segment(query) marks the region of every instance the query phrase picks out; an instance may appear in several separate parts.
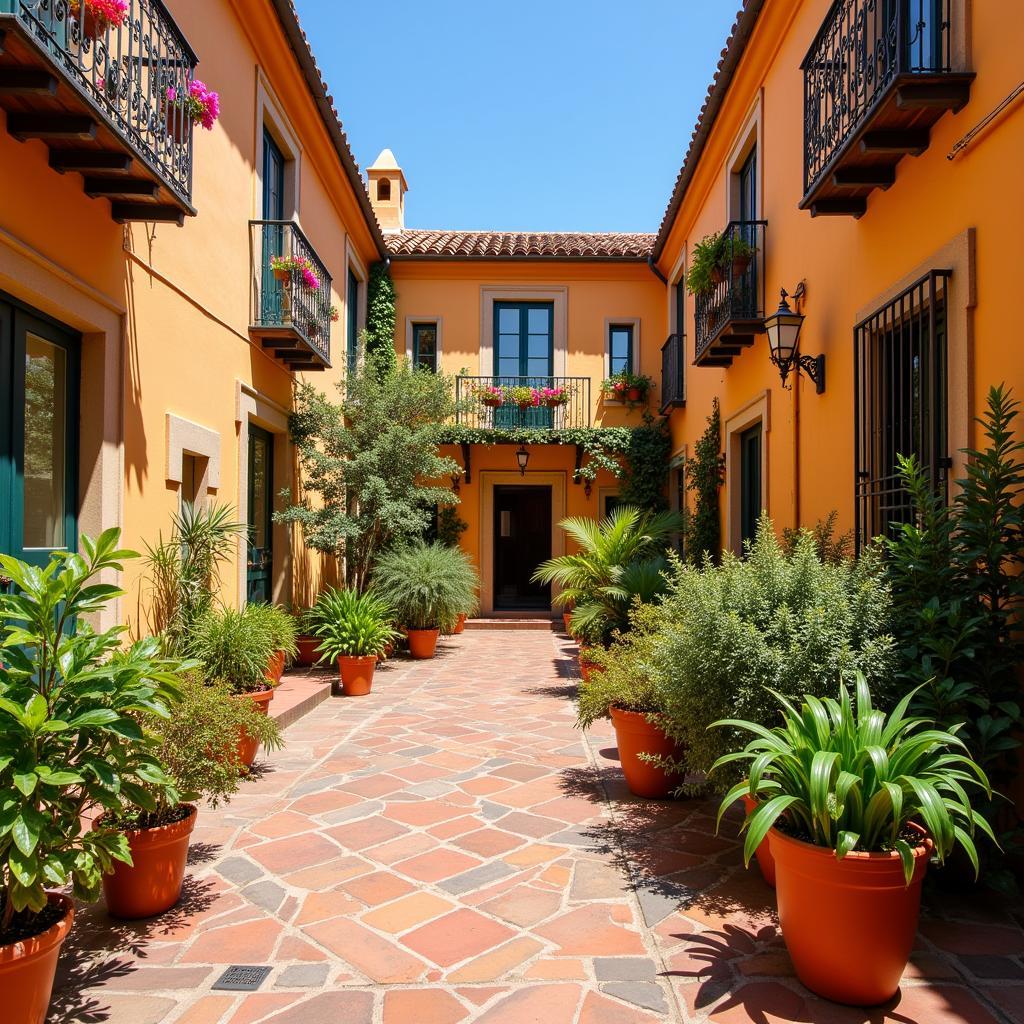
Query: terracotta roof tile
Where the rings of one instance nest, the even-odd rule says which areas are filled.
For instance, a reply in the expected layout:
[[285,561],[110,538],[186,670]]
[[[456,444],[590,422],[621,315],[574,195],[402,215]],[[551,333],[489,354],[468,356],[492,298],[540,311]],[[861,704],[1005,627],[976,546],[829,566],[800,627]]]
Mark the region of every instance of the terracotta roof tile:
[[476,258],[489,259],[532,258],[550,258],[584,260],[646,260],[651,253],[655,235],[643,233],[516,232],[423,230],[406,230],[385,236],[390,253],[395,257],[446,259]]

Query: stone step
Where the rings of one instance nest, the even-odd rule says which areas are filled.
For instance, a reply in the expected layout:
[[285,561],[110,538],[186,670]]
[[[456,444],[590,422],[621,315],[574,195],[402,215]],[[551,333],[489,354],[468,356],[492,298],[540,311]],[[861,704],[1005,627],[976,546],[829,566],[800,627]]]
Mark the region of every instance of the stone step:
[[465,629],[484,630],[553,630],[562,626],[561,619],[546,617],[529,618],[523,617],[498,617],[494,618],[481,618],[467,619]]

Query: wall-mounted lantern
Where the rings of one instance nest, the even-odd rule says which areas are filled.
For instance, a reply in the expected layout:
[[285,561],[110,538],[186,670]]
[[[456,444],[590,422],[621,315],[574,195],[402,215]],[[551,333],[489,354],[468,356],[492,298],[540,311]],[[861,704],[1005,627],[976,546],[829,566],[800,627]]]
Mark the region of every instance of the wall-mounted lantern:
[[529,460],[529,453],[525,446],[522,444],[515,454],[521,475],[525,476]]
[[786,381],[790,373],[802,369],[815,384],[817,393],[822,394],[825,389],[825,355],[813,357],[799,354],[799,339],[805,316],[798,310],[805,293],[805,284],[801,282],[792,296],[798,311],[793,310],[787,301],[791,296],[782,288],[779,308],[764,321],[769,343],[771,362],[778,367],[783,387],[787,387]]
[[460,495],[461,474],[456,474],[451,477],[452,490],[455,495]]

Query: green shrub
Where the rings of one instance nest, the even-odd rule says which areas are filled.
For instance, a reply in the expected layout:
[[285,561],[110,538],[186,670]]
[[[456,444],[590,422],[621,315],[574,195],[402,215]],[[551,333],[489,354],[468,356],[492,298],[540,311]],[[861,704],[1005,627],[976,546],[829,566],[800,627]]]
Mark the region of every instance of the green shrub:
[[691,562],[700,563],[707,558],[716,563],[720,560],[721,546],[719,493],[723,482],[725,466],[721,445],[721,420],[719,403],[716,397],[703,434],[695,444],[693,457],[686,461],[686,490],[695,494],[695,508],[686,518],[686,530],[684,537],[686,556]]
[[295,656],[297,649],[298,624],[294,616],[281,607],[266,603],[254,603],[247,606],[246,614],[261,621],[269,634],[275,651],[282,651],[290,658]]
[[884,706],[892,706],[891,680],[894,661],[893,639],[888,635],[891,597],[878,557],[871,551],[856,561],[831,564],[819,560],[813,535],[805,530],[796,542],[792,556],[787,556],[776,538],[771,521],[764,516],[746,559],[725,552],[721,566],[694,567],[676,562],[660,612],[661,622],[655,647],[656,676],[674,737],[689,744],[691,766],[706,773],[720,756],[738,749],[739,735],[725,730],[707,731],[715,720],[735,717],[762,724],[774,721],[778,710],[766,686],[790,697],[806,693],[817,696],[832,690],[836,678],[861,670],[879,689],[875,693]]
[[240,611],[228,608],[210,610],[195,623],[187,640],[187,650],[190,656],[202,662],[207,680],[223,679],[234,693],[259,692],[273,685],[267,678],[269,660],[276,650],[277,635],[271,627],[265,614],[255,605],[250,605]]
[[371,590],[394,610],[396,622],[408,629],[427,629],[438,628],[447,633],[455,627],[459,614],[467,612],[475,596],[475,571],[463,551],[437,543],[415,543],[384,553],[377,561],[373,571]]
[[399,635],[392,627],[394,614],[390,606],[378,596],[372,593],[358,594],[354,591],[331,588],[321,594],[310,614],[311,633],[320,639],[321,660],[333,662],[340,656],[380,656]]

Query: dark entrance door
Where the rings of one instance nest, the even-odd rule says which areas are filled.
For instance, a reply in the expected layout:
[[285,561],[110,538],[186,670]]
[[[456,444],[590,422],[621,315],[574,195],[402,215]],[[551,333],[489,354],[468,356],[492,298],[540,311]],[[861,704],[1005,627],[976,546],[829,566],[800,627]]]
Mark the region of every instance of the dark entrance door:
[[550,486],[510,485],[494,487],[494,607],[499,610],[549,610],[551,603],[550,586],[534,584],[529,580],[539,564],[551,557],[551,518],[552,498]]
[[761,495],[762,491],[761,470],[762,425],[758,423],[740,434],[741,464],[741,542],[754,541],[758,520],[761,514]]
[[272,540],[273,446],[273,438],[269,433],[250,424],[249,431],[249,513],[248,517],[249,539],[249,549],[247,571],[247,597],[250,602],[270,602],[272,594],[273,545]]

